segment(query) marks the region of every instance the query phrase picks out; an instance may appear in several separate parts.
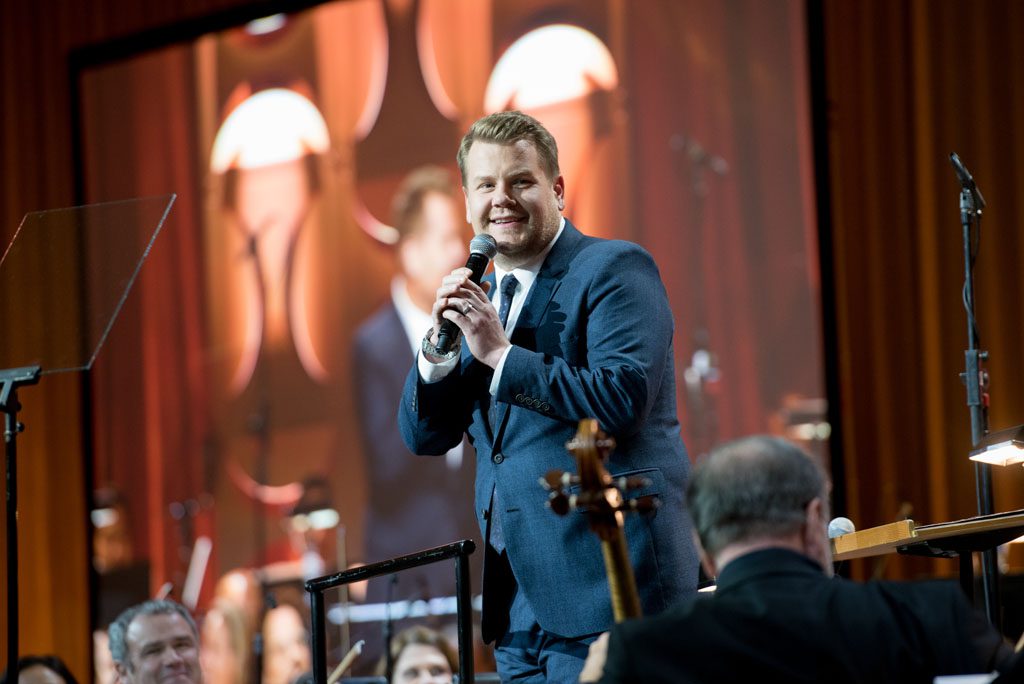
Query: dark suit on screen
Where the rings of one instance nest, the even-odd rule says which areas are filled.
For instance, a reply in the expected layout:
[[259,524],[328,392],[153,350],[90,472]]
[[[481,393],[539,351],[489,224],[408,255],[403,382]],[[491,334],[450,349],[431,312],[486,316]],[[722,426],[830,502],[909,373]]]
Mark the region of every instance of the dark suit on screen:
[[777,548],[747,553],[727,564],[720,574],[716,593],[689,598],[659,615],[618,625],[612,631],[602,683],[632,682],[685,684],[763,681],[853,683],[858,682],[931,682],[936,675],[988,672],[1010,652],[998,633],[973,611],[958,586],[950,582],[903,583],[891,582],[856,583],[826,576],[818,564],[795,551]]
[[[606,466],[613,475],[630,473],[645,476],[651,484],[638,494],[658,494],[662,505],[654,518],[627,517],[626,534],[645,612],[657,612],[695,588],[697,562],[682,496],[690,464],[681,441],[676,411],[672,342],[673,320],[658,270],[651,256],[636,244],[586,237],[568,222],[543,263],[513,331],[491,418],[491,369],[475,359],[464,345],[459,366],[439,383],[422,383],[415,366],[407,377],[400,410],[400,423],[404,440],[415,453],[442,454],[467,433],[477,453],[476,510],[486,539],[493,519],[499,518],[511,570],[543,630],[567,638],[607,630],[613,619],[600,545],[580,512],[559,517],[546,507],[547,494],[537,481],[551,468],[575,472],[575,462],[565,447],[582,418],[593,417],[618,443]],[[489,600],[504,591],[490,557],[484,560],[484,639],[499,637],[504,629],[499,600],[491,610]],[[490,505],[495,492],[500,506]]]
[[[367,561],[376,562],[463,539],[477,537],[472,507],[465,494],[473,478],[472,450],[466,449],[461,467],[454,471],[443,460],[416,456],[407,449],[398,430],[396,410],[407,370],[413,359],[406,334],[394,304],[389,301],[360,327],[355,337],[354,364],[363,450],[366,455],[369,484],[365,546]],[[428,598],[454,595],[454,574],[452,562],[445,562],[411,569],[400,574],[396,585],[387,592],[383,591],[384,579],[372,583],[370,601],[383,601],[390,592],[390,598]]]

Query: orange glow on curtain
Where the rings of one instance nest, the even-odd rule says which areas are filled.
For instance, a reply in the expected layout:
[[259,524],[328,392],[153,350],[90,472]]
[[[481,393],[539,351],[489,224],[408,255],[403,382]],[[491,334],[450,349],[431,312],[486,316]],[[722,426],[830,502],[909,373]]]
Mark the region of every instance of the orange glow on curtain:
[[618,71],[609,49],[592,33],[576,26],[559,24],[546,26],[531,31],[514,42],[499,59],[493,69],[486,91],[484,105],[487,113],[509,109],[535,109],[584,97],[598,91],[611,91],[619,85]]
[[263,343],[279,349],[291,341],[307,374],[322,382],[328,374],[310,338],[308,316],[312,313],[305,305],[301,290],[290,286],[304,275],[291,258],[298,235],[308,213],[313,190],[306,163],[306,155],[327,153],[330,143],[326,123],[313,101],[288,88],[269,88],[249,96],[228,114],[214,141],[209,164],[216,174],[234,170],[233,218],[237,220],[252,258],[252,268],[238,274],[244,284],[228,310],[242,312],[243,321],[229,332],[230,339],[237,340],[239,360],[229,385],[234,393],[241,392],[252,378]]

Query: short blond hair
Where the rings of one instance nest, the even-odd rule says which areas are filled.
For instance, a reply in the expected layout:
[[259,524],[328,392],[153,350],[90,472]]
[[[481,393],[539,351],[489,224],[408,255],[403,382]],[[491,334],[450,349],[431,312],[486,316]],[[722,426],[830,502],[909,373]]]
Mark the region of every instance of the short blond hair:
[[505,144],[510,144],[523,140],[531,142],[537,150],[542,166],[552,180],[560,175],[557,144],[550,132],[536,119],[519,111],[512,110],[490,114],[476,121],[462,139],[456,158],[464,186],[466,182],[466,158],[473,143],[477,141]]

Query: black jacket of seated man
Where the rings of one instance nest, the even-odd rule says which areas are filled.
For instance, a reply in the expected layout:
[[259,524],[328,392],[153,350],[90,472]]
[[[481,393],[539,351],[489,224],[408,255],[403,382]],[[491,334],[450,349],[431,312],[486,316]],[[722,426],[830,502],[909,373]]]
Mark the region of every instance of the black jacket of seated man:
[[767,549],[739,557],[722,570],[716,593],[687,600],[657,616],[619,626],[612,632],[604,682],[740,682],[763,678],[791,682],[931,682],[936,675],[990,672],[1009,650],[1000,637],[969,604],[957,585],[943,581],[920,583],[879,582],[860,584],[826,576],[814,561],[787,549]]
[[695,467],[686,495],[699,542],[702,563],[710,576],[718,576],[716,593],[687,598],[661,614],[614,627],[610,635],[602,682],[722,683],[755,681],[852,683],[931,682],[938,675],[985,673],[1006,667],[1013,651],[952,582],[853,582],[832,578],[832,556],[828,535],[828,481],[819,463],[788,441],[768,436],[751,436],[716,447]]

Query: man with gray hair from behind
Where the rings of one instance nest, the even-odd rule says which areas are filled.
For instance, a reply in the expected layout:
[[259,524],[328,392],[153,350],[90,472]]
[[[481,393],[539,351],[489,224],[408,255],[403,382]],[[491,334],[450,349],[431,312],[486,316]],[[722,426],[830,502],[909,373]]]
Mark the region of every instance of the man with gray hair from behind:
[[932,682],[936,676],[988,672],[1005,667],[1013,651],[952,582],[855,582],[833,577],[831,548],[827,530],[829,520],[828,479],[813,458],[785,439],[755,435],[728,443],[713,450],[697,467],[686,491],[705,571],[717,579],[717,591],[685,600],[659,615],[617,625],[611,632],[601,682],[716,682],[759,681],[816,682]]
[[187,609],[172,600],[151,600],[132,606],[119,615],[109,628],[109,645],[119,684],[202,684],[202,675],[199,662],[199,638],[197,626]]

